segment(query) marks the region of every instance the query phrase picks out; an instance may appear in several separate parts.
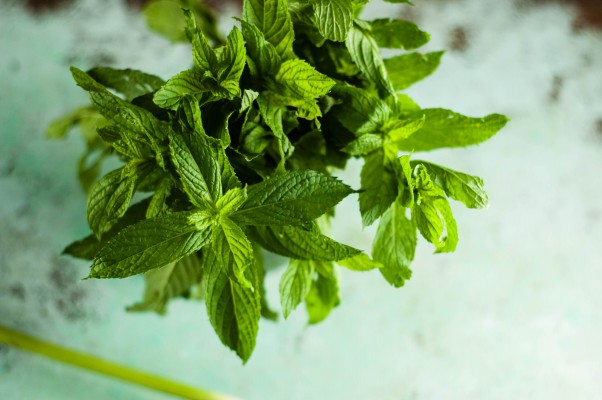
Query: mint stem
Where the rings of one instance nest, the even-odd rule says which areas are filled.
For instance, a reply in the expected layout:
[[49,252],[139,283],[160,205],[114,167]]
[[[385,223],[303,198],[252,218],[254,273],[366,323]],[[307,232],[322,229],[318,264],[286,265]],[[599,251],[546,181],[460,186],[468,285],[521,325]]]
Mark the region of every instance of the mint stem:
[[68,349],[34,338],[0,325],[0,343],[11,345],[59,361],[81,368],[89,370],[172,395],[187,399],[198,400],[238,400],[236,398],[198,389],[151,374],[140,371],[82,353]]

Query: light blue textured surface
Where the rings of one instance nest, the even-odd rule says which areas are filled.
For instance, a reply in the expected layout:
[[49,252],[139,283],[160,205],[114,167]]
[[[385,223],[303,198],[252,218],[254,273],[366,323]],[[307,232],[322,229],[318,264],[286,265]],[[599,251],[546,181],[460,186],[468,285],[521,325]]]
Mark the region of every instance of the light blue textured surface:
[[[599,244],[602,237],[602,135],[595,129],[602,116],[602,34],[571,31],[571,10],[553,6],[516,10],[507,2],[472,0],[418,2],[411,14],[433,38],[427,49],[449,49],[450,32],[461,25],[467,31],[468,47],[464,52],[447,52],[438,73],[409,91],[422,106],[443,106],[474,116],[501,111],[513,120],[499,136],[476,148],[430,153],[420,157],[484,177],[492,204],[488,210],[466,210],[454,203],[461,239],[455,255],[432,255],[430,246],[420,243],[412,279],[403,289],[390,288],[377,273],[342,272],[342,303],[323,324],[306,328],[304,310],[298,309],[286,322],[261,322],[257,348],[246,367],[218,341],[199,302],[174,301],[166,317],[125,313],[123,308],[141,296],[142,279],[83,281],[88,264],[59,255],[65,244],[86,234],[85,197],[78,188],[74,168],[84,144],[74,133],[66,142],[49,142],[42,136],[49,121],[86,101],[86,95],[72,83],[67,66],[89,67],[104,59],[113,66],[138,68],[165,77],[187,67],[191,60],[186,45],[173,46],[147,32],[140,17],[117,2],[85,0],[60,13],[34,18],[10,3],[0,3],[0,323],[60,344],[192,384],[254,400],[359,399],[480,399],[602,399],[602,254]],[[0,350],[0,399],[160,399],[164,396],[2,346]],[[362,230],[355,197],[340,206],[334,228],[336,239],[367,249],[374,229]],[[388,16],[406,8],[378,2],[366,12],[371,16]],[[276,307],[279,269],[268,275],[270,303]],[[358,163],[341,176],[357,187]],[[563,78],[558,97],[550,96],[555,75]]]

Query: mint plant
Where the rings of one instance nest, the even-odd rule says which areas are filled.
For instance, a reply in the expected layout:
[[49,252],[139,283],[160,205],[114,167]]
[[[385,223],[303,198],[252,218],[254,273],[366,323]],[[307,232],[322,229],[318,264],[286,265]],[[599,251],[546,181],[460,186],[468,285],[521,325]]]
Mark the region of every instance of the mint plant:
[[[73,123],[83,122],[89,150],[80,164],[80,178],[90,189],[86,215],[93,234],[66,247],[66,254],[92,260],[89,278],[122,278],[144,273],[147,287],[143,300],[129,310],[164,312],[170,298],[203,296],[210,321],[221,341],[246,362],[253,351],[260,317],[276,318],[265,300],[263,250],[291,258],[278,286],[285,318],[304,301],[312,324],[323,320],[339,302],[337,265],[356,271],[378,270],[388,283],[399,288],[410,278],[418,232],[440,252],[454,252],[459,237],[448,199],[458,200],[470,208],[485,208],[488,200],[480,178],[414,158],[414,152],[474,145],[489,139],[507,123],[507,117],[497,114],[475,119],[444,109],[421,108],[401,91],[435,71],[443,53],[406,52],[424,45],[430,37],[411,22],[391,19],[361,20],[361,10],[369,0],[244,0],[242,17],[224,41],[207,17],[199,18],[198,11],[184,9],[185,35],[192,45],[193,66],[166,80],[142,72],[98,67],[87,72],[71,68],[76,83],[89,93],[92,104],[52,124],[49,135],[60,138]],[[336,205],[350,194],[357,194],[364,227],[379,222],[370,255],[329,238],[328,227]],[[332,175],[333,171],[344,168],[349,157],[362,158],[361,187],[353,189]],[[116,156],[123,164],[95,182],[102,157]],[[383,60],[379,48],[399,49],[400,54]],[[133,203],[134,194],[142,193],[145,199]],[[94,152],[101,156],[91,163],[87,158]]]

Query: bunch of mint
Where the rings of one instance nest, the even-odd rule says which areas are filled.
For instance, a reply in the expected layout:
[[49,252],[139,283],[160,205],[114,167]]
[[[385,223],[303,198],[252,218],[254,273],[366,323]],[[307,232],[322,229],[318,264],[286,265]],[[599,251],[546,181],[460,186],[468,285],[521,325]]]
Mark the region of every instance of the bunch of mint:
[[[459,235],[447,198],[457,200],[474,209],[488,205],[482,179],[410,157],[415,152],[472,145],[487,140],[506,124],[508,118],[497,114],[475,119],[443,109],[422,109],[401,91],[435,71],[443,52],[423,54],[412,52],[383,59],[379,48],[411,50],[426,44],[430,36],[409,21],[382,19],[367,21],[358,18],[368,0],[245,0],[240,22],[221,44],[217,35],[204,34],[193,11],[184,10],[187,36],[191,43],[194,66],[166,80],[139,71],[95,68],[87,72],[71,68],[76,83],[90,94],[92,104],[57,122],[50,129],[52,136],[61,136],[72,123],[93,120],[86,132],[90,149],[118,157],[124,166],[108,173],[90,187],[87,216],[93,234],[68,246],[65,253],[93,261],[89,278],[120,278],[145,273],[147,288],[143,301],[129,309],[163,312],[170,298],[200,294],[204,299],[209,318],[220,340],[246,362],[254,349],[260,316],[276,318],[265,301],[262,249],[291,258],[280,282],[281,306],[285,318],[304,301],[312,324],[323,320],[339,302],[336,264],[357,271],[377,269],[392,286],[399,287],[410,278],[418,232],[440,252],[454,252]],[[353,193],[359,193],[359,208],[365,227],[379,220],[371,256],[328,237],[329,219],[340,200]],[[354,190],[330,174],[334,170],[344,168],[349,157],[362,157],[361,188]],[[84,183],[99,172],[99,159],[79,172]],[[131,204],[136,193],[148,193],[144,200]]]

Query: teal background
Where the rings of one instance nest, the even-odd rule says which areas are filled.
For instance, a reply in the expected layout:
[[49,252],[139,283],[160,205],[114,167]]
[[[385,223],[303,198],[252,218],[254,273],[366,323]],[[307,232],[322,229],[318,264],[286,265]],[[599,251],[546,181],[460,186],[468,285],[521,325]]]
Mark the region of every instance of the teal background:
[[[341,305],[320,325],[308,327],[302,306],[286,322],[261,321],[257,347],[246,367],[214,336],[202,303],[174,300],[167,316],[124,313],[125,306],[139,300],[144,285],[141,277],[124,280],[84,281],[88,264],[59,255],[65,245],[86,234],[85,197],[78,185],[74,169],[85,144],[75,131],[64,141],[47,141],[43,135],[49,121],[88,101],[86,95],[70,80],[69,65],[87,68],[99,63],[121,68],[133,67],[166,77],[188,67],[191,61],[187,45],[174,46],[147,31],[140,15],[116,1],[81,0],[58,12],[31,16],[13,1],[0,2],[0,323],[66,346],[201,387],[253,399],[593,399],[602,398],[602,254],[599,243],[602,236],[602,32],[572,28],[576,10],[564,6],[516,7],[514,3],[489,0],[419,1],[414,9],[375,1],[366,12],[367,18],[397,15],[415,20],[433,36],[427,50],[449,49],[437,73],[408,91],[423,107],[447,107],[474,117],[497,111],[513,119],[502,133],[479,147],[429,153],[418,157],[484,177],[492,204],[488,210],[466,210],[454,203],[461,241],[455,255],[434,255],[427,244],[420,242],[412,279],[403,289],[391,289],[376,272],[356,273],[341,270]],[[162,395],[66,366],[12,348],[0,347],[0,399],[167,399]],[[336,239],[368,250],[375,227],[362,229],[356,198],[350,197],[338,209],[333,232]],[[275,268],[268,277],[269,303],[278,307],[277,288],[281,269]],[[340,176],[357,188],[360,163],[354,163]],[[224,28],[233,23],[224,17]]]

